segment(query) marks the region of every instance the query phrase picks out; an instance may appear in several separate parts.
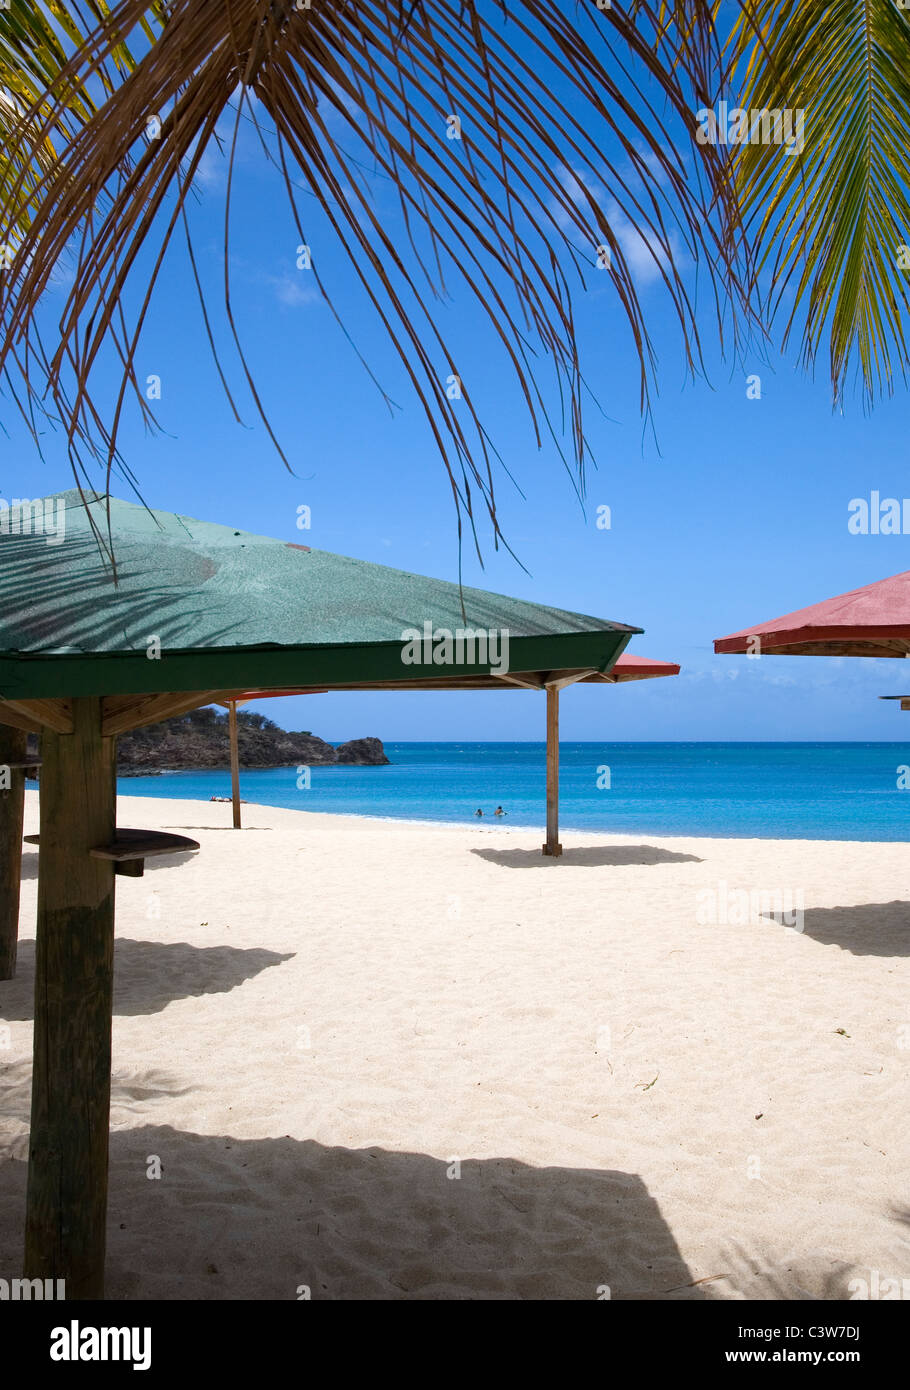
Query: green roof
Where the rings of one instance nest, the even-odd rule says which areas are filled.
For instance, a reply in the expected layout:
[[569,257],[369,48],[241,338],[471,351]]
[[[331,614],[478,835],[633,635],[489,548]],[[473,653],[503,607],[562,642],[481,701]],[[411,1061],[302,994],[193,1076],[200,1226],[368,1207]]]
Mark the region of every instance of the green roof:
[[[609,668],[638,628],[487,592],[95,494],[88,505],[97,529],[106,536],[108,506],[118,578],[101,552],[80,494],[73,489],[32,503],[18,535],[10,513],[0,512],[0,698],[11,699],[271,687],[451,680],[497,670],[496,660],[465,661],[457,666],[403,664],[404,631],[471,629],[508,634],[510,672]],[[61,513],[65,522],[63,540],[41,522]],[[147,656],[154,639],[160,641],[160,660]]]

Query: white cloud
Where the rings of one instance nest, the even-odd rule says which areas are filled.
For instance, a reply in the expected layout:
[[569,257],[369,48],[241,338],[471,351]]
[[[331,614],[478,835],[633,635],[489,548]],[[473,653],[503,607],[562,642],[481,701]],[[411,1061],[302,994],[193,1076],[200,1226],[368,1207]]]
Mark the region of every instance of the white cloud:
[[226,183],[226,173],[228,162],[226,156],[222,155],[217,146],[210,143],[204,151],[197,166],[194,176],[194,182],[198,182],[203,188],[211,190],[224,187]]
[[281,304],[290,307],[299,307],[313,302],[319,298],[318,292],[312,288],[302,283],[301,278],[289,275],[266,277],[267,283],[271,285],[276,298]]
[[[587,193],[601,206],[615,236],[632,278],[638,287],[645,287],[660,278],[668,260],[665,250],[662,246],[647,239],[646,235],[632,223],[612,196],[606,193],[601,185],[593,182],[581,171],[563,166],[558,172],[558,177],[571,201],[584,213],[591,212]],[[575,225],[561,204],[551,202],[550,209],[561,228],[566,231]],[[671,230],[669,237],[673,258],[678,268],[685,258],[679,240]]]

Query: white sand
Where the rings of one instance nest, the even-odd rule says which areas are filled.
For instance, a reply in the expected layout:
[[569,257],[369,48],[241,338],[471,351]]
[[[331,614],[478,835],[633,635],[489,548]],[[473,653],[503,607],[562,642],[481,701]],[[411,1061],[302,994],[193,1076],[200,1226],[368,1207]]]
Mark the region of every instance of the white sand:
[[[563,835],[564,859],[542,859],[539,833],[475,824],[442,828],[245,806],[248,829],[234,833],[225,804],[120,798],[119,823],[184,830],[202,843],[197,857],[149,862],[144,879],[118,878],[108,1290],[113,1298],[296,1298],[303,1284],[318,1298],[593,1298],[608,1284],[614,1298],[847,1298],[850,1279],[910,1278],[907,1087],[910,1070],[910,847],[904,845]],[[10,1022],[11,1049],[0,1053],[0,1160],[0,1209],[0,1276],[20,1273],[29,1092],[37,854],[25,851],[19,976],[0,986],[0,1018]],[[700,890],[801,891],[806,909],[802,934],[767,918],[699,923]],[[36,829],[37,794],[29,793],[28,830]],[[161,1159],[161,1179],[146,1176],[151,1155]]]

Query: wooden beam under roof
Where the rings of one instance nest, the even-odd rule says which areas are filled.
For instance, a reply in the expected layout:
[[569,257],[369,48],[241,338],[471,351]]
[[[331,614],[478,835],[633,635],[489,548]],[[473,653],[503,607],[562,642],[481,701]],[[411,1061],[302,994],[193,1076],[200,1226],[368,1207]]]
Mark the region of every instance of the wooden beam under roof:
[[[257,699],[259,694],[244,690],[211,690],[108,696],[102,700],[102,732],[104,736],[113,736],[215,703],[225,704],[235,698]],[[334,690],[413,690],[502,689],[512,687],[539,689],[558,682],[559,688],[578,682],[598,681],[604,677],[593,669],[561,672],[482,673],[444,676],[436,679],[346,683],[328,688]],[[72,733],[72,705],[69,699],[40,698],[19,700],[0,699],[0,722],[21,730],[38,733],[45,729],[58,733]],[[327,693],[327,686],[305,688],[295,686],[294,693],[303,694]]]
[[62,698],[40,698],[21,700],[2,698],[0,702],[0,722],[27,732],[38,733],[45,729],[64,734],[73,733],[72,701]]
[[[233,699],[244,698],[248,700],[269,697],[249,690],[211,690],[111,696],[102,699],[102,735],[113,736],[215,703],[226,705]],[[334,690],[440,690],[524,688],[538,690],[557,683],[559,688],[578,682],[598,681],[605,678],[595,670],[572,670],[561,672],[474,673],[461,676],[451,674],[435,679],[346,683],[328,688]],[[72,705],[69,699],[41,698],[18,700],[0,698],[0,722],[27,732],[39,733],[45,729],[58,733],[72,733]],[[328,693],[326,686],[307,687],[293,687],[294,694]]]
[[[387,681],[341,682],[327,686],[296,686],[285,688],[254,689],[248,688],[242,692],[227,692],[216,701],[226,706],[235,695],[241,703],[280,696],[357,691],[423,691],[500,690],[518,687],[531,690],[544,690],[547,684],[560,682],[562,687],[577,683],[613,682],[613,677],[594,668],[564,668],[551,671],[512,671],[499,675],[494,672],[477,672],[460,675],[452,673],[438,676]],[[623,675],[624,681],[631,678]]]
[[267,693],[245,693],[245,698],[250,700],[286,694],[302,695],[348,691],[446,691],[469,690],[505,690],[516,687],[543,691],[546,682],[565,678],[565,684],[571,684],[580,681],[599,681],[603,679],[599,671],[566,670],[550,672],[526,671],[509,672],[499,676],[493,672],[480,672],[461,675],[449,674],[435,678],[431,677],[390,681],[349,682],[314,687],[294,687],[285,691],[273,689]]
[[233,692],[217,690],[213,691],[179,692],[105,697],[102,701],[102,733],[106,736],[117,735],[185,713],[200,707],[230,699]]
[[514,687],[535,690],[540,690],[544,688],[541,674],[526,673],[519,675],[507,674],[495,675],[496,680]]
[[601,673],[592,668],[585,668],[570,672],[550,672],[544,678],[544,685],[548,690],[552,689],[558,691],[571,685],[587,680],[594,675],[599,677]]

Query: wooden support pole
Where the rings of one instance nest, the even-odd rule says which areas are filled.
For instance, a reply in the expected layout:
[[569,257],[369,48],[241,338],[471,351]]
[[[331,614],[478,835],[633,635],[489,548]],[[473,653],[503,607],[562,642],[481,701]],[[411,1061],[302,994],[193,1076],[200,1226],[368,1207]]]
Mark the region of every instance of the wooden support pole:
[[25,768],[11,765],[24,762],[27,752],[27,732],[0,724],[0,846],[0,980],[13,979],[15,972],[17,953],[25,779]]
[[229,722],[232,798],[233,828],[241,828],[240,792],[239,781],[239,749],[237,715],[237,700],[231,700],[228,705],[229,711]]
[[559,688],[555,685],[548,685],[546,690],[547,710],[546,736],[547,740],[546,759],[547,778],[546,799],[547,827],[547,838],[542,848],[544,855],[556,857],[562,855],[562,847],[558,839],[559,767]]
[[88,697],[73,700],[73,734],[43,733],[42,752],[32,1107],[26,1213],[25,1274],[28,1278],[63,1278],[67,1300],[103,1297],[108,1169],[114,922],[114,862],[89,856],[89,850],[115,839],[115,740],[101,734],[101,699]]

